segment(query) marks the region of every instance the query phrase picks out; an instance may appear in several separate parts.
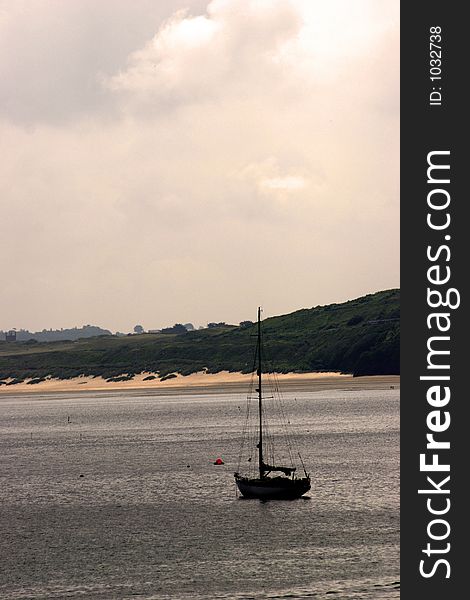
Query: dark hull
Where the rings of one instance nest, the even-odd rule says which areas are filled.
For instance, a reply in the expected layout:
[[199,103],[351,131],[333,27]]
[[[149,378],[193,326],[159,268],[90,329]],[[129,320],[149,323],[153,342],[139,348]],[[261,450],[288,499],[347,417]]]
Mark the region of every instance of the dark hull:
[[239,491],[245,498],[268,499],[294,499],[299,498],[309,490],[311,486],[309,478],[291,479],[284,477],[280,477],[260,479],[251,479],[244,477],[236,476],[235,478]]

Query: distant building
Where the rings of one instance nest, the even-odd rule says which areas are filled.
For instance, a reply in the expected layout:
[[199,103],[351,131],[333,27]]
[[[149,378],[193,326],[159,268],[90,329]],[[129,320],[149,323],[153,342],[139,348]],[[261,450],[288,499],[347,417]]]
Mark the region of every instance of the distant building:
[[166,328],[162,328],[161,331],[162,334],[182,334],[187,333],[187,329],[181,324],[177,323],[171,327]]
[[8,342],[13,342],[17,340],[17,334],[15,330],[11,330],[5,333],[5,340]]

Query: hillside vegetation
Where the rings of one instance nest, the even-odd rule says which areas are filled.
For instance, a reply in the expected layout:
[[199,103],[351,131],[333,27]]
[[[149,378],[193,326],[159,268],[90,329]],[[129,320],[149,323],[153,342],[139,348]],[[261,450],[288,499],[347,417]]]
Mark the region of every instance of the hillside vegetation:
[[[157,372],[161,378],[173,373],[188,374],[206,369],[211,374],[222,370],[248,372],[252,371],[256,324],[242,327],[224,326],[178,334],[147,334],[118,337],[111,335],[65,342],[40,343],[28,342],[0,342],[0,381],[13,377],[18,381],[28,378],[43,378],[49,376],[66,379],[80,375],[91,375],[111,378],[145,372]],[[299,310],[290,314],[264,319],[263,324],[264,347],[271,369],[280,372],[335,371],[357,375],[399,374],[399,290],[387,290],[342,303]]]
[[[111,331],[92,325],[85,325],[80,328],[76,327],[67,329],[54,330],[50,329],[37,332],[31,332],[23,329],[15,332],[17,341],[27,341],[34,340],[40,342],[62,341],[64,340],[71,341],[88,337],[95,337],[101,335],[111,335]],[[0,331],[0,339],[4,340],[6,332],[1,330]]]

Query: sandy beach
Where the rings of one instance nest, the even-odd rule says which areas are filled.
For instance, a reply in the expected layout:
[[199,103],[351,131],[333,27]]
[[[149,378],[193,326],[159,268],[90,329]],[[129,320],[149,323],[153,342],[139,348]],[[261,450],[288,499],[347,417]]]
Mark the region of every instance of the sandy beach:
[[[94,391],[135,390],[152,390],[158,392],[176,391],[186,389],[196,390],[225,389],[246,389],[251,379],[251,374],[234,373],[224,371],[216,374],[209,374],[201,372],[185,376],[178,375],[173,378],[162,381],[157,379],[144,380],[151,373],[143,373],[135,376],[131,381],[109,382],[100,377],[79,377],[67,380],[55,379],[48,379],[43,382],[31,385],[27,381],[12,385],[0,385],[0,395],[24,393],[38,393]],[[276,375],[281,386],[290,388],[331,389],[343,388],[348,389],[377,389],[395,387],[400,387],[400,377],[396,375],[355,377],[337,373],[289,373]]]

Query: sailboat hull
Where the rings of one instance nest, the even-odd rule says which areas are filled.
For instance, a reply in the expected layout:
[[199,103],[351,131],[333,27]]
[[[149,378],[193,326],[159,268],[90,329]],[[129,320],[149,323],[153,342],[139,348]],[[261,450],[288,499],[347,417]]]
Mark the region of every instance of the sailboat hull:
[[240,492],[245,498],[267,499],[294,499],[299,498],[309,490],[311,486],[309,478],[291,479],[283,477],[279,477],[259,479],[252,479],[239,476],[235,478],[237,486]]

